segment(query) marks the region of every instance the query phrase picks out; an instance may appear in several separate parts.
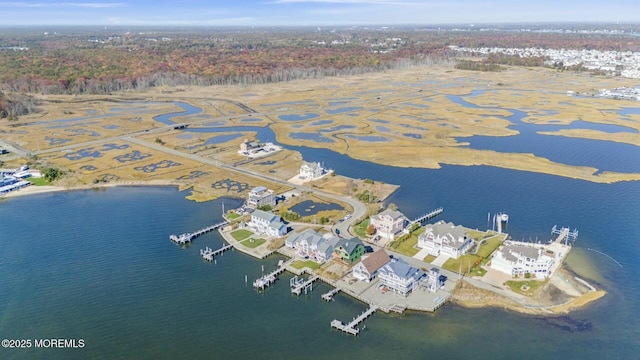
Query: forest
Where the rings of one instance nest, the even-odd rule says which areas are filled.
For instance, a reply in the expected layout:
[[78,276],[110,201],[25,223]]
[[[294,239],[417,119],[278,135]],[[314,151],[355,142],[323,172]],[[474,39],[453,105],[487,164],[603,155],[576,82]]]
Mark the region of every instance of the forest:
[[[449,45],[472,47],[486,46],[559,48],[640,51],[640,36],[626,36],[588,32],[554,33],[503,30],[470,31],[448,28],[345,28],[324,30],[317,28],[252,28],[136,29],[120,28],[98,29],[76,28],[47,29],[29,28],[0,30],[0,101],[0,116],[12,117],[32,111],[35,102],[24,94],[106,94],[119,91],[140,91],[157,86],[250,84],[365,73],[417,64],[438,63],[455,63],[457,54],[450,53]],[[505,56],[495,56],[480,63],[463,62],[458,67],[472,69],[500,69],[495,65],[541,66],[545,59],[523,59]]]

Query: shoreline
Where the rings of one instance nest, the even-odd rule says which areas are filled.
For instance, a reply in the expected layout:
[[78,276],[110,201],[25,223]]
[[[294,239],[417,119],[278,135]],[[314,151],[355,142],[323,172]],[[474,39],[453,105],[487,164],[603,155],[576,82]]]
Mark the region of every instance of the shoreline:
[[[461,282],[460,286],[453,290],[450,301],[456,305],[466,308],[499,308],[527,315],[545,315],[552,316],[570,313],[574,311],[583,309],[592,303],[606,295],[606,291],[597,289],[589,291],[578,296],[574,296],[564,303],[542,306],[522,303],[500,294],[479,288],[465,282]],[[65,191],[91,190],[120,187],[173,187],[180,188],[180,184],[170,181],[158,180],[160,181],[130,181],[65,187],[61,186],[31,186],[3,195],[0,199],[21,197],[39,194],[53,193]],[[229,241],[229,237],[220,232],[223,239],[244,254],[260,260],[279,251],[269,251],[266,256],[250,249],[243,249],[237,241]],[[569,271],[576,276],[572,271],[564,269]]]
[[0,197],[0,199],[16,198],[33,195],[69,191],[88,190],[92,190],[117,187],[152,187],[156,186],[169,187],[173,186],[179,188],[180,185],[169,181],[122,181],[124,182],[108,183],[87,185],[69,186],[69,187],[54,185],[37,186],[33,185],[8,193]]

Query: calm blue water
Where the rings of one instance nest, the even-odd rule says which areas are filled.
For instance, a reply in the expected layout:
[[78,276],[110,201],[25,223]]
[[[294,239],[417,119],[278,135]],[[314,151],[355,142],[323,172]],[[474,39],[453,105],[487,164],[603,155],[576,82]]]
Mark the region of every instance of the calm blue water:
[[[640,318],[640,288],[638,278],[640,199],[640,182],[597,184],[547,175],[482,166],[445,166],[438,170],[390,167],[355,160],[330,150],[288,146],[301,152],[305,159],[320,159],[339,174],[402,185],[390,198],[410,219],[442,205],[446,211],[439,218],[472,227],[486,228],[487,212],[505,211],[510,215],[509,232],[515,239],[548,239],[552,225],[576,227],[581,233],[567,263],[583,277],[609,291],[607,296],[593,305],[566,317],[545,318],[515,314],[497,309],[465,309],[449,304],[434,314],[411,313],[401,316],[378,313],[366,321],[367,328],[357,339],[331,330],[328,323],[335,318],[345,321],[360,313],[366,306],[342,294],[327,305],[319,297],[328,288],[320,283],[309,296],[292,297],[286,285],[291,275],[285,273],[278,284],[264,294],[257,294],[243,281],[246,274],[251,282],[265,269],[274,269],[278,256],[260,262],[237,252],[228,252],[213,265],[201,262],[198,250],[206,246],[217,248],[223,243],[215,232],[198,238],[190,249],[182,249],[168,242],[168,234],[191,231],[220,220],[223,201],[227,209],[240,205],[240,200],[224,199],[206,203],[190,202],[174,188],[126,188],[46,194],[0,201],[0,274],[4,275],[0,285],[0,332],[4,338],[84,338],[86,345],[83,349],[0,349],[1,359],[46,358],[192,358],[287,359],[292,357],[350,359],[496,358],[565,359],[637,359],[640,348],[640,329],[634,320]],[[259,140],[275,142],[274,133],[268,128],[257,128]],[[601,250],[621,263],[622,268],[600,254],[585,249]],[[622,158],[611,158],[611,166],[621,166]],[[576,151],[587,145],[567,142]],[[221,127],[214,131],[236,131]]]
[[[531,153],[555,162],[576,166],[591,166],[603,171],[630,172],[640,172],[640,147],[606,141],[567,138],[558,136],[541,135],[537,132],[556,131],[563,129],[589,129],[607,132],[625,132],[638,133],[633,129],[611,124],[597,124],[579,120],[569,125],[539,125],[522,122],[522,119],[528,116],[527,112],[519,109],[487,107],[487,109],[500,109],[509,111],[513,114],[504,118],[515,124],[509,127],[520,132],[519,135],[502,137],[484,136],[475,136],[458,139],[464,142],[469,142],[472,149],[491,150],[500,152]],[[466,96],[446,95],[448,99],[465,107],[477,109],[485,108],[468,102],[464,98],[481,95],[483,91],[477,90]]]

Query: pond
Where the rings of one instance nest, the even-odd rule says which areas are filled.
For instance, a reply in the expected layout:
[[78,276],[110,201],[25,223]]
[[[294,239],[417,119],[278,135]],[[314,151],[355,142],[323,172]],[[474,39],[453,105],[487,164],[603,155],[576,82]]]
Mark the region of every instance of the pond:
[[319,115],[321,114],[313,113],[308,113],[304,114],[296,114],[280,115],[277,117],[281,120],[286,121],[303,121],[313,119],[321,116]]
[[332,210],[344,210],[344,207],[338,204],[334,203],[321,203],[315,202],[311,200],[306,200],[299,203],[289,209],[289,210],[297,213],[303,216],[314,215],[321,211]]

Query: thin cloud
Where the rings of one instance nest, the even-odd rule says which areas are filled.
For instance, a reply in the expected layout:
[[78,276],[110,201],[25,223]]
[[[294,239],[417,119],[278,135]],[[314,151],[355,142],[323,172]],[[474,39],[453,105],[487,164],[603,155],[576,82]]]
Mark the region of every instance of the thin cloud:
[[11,7],[34,8],[53,8],[68,7],[91,8],[108,8],[123,7],[127,5],[123,3],[99,3],[95,2],[87,3],[71,2],[49,3],[37,3],[15,2],[0,2],[0,7]]

